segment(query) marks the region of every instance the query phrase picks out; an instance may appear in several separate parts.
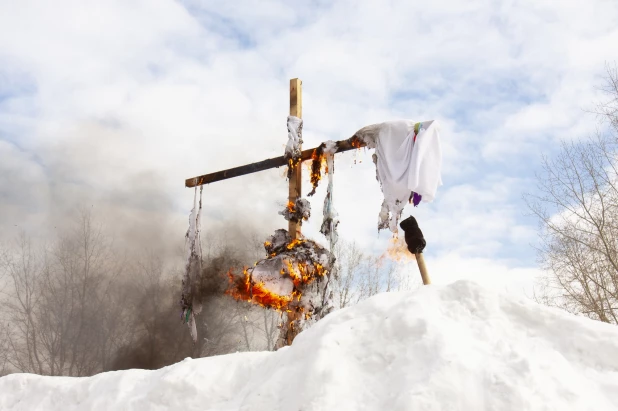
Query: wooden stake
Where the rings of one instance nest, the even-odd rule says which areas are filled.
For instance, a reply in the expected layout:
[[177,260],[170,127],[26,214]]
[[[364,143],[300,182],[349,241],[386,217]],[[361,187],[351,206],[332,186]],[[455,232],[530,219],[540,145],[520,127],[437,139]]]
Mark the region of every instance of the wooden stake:
[[416,259],[422,279],[424,285],[427,285],[432,284],[431,283],[427,270],[423,255],[422,253],[415,253]]
[[[297,78],[290,80],[290,116],[302,118],[302,81]],[[302,172],[301,171],[302,162],[300,162],[293,168],[289,183],[289,194],[288,201],[291,203],[295,203],[298,198],[301,197]],[[300,224],[290,221],[289,224],[289,234],[293,240],[299,237],[301,233],[301,228]]]
[[[290,116],[302,118],[302,82],[299,78],[290,79]],[[289,181],[289,193],[288,202],[295,203],[297,199],[301,197],[302,181],[302,161],[299,162],[292,171]],[[294,327],[294,322],[299,319],[302,314],[294,311],[287,312],[287,321],[286,345],[291,345],[293,340],[300,330]],[[292,240],[297,239],[301,234],[301,225],[295,222],[289,221],[288,230]]]

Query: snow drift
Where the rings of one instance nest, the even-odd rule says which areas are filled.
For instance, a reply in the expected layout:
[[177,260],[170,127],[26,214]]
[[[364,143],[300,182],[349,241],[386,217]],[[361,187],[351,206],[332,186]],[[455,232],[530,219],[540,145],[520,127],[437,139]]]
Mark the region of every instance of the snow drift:
[[618,410],[618,327],[582,318],[487,290],[474,283],[461,281],[447,286],[426,286],[414,292],[380,294],[354,307],[332,313],[296,338],[292,346],[273,352],[243,353],[185,361],[156,371],[134,370],[104,373],[88,378],[47,377],[25,374],[10,375],[0,379],[0,410],[254,410],[552,410]]

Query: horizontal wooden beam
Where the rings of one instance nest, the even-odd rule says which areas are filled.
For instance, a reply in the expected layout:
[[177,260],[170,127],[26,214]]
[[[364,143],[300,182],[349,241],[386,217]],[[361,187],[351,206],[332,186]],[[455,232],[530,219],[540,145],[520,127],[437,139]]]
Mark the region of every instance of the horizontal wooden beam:
[[[258,162],[224,170],[211,173],[191,178],[185,180],[185,187],[194,187],[203,185],[236,177],[287,165],[287,161],[281,156]],[[355,136],[345,140],[336,141],[337,148],[337,153],[348,151],[353,149],[360,148],[365,146],[364,142]],[[319,147],[309,149],[302,151],[301,157],[302,161],[310,160],[314,151],[325,146],[323,142]]]

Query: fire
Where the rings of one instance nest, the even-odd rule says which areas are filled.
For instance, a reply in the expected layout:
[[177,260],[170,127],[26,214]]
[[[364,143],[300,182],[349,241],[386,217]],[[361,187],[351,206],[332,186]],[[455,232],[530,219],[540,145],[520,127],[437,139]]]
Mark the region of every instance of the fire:
[[353,136],[350,140],[350,145],[351,143],[352,147],[359,149],[363,147],[364,145],[364,144],[361,139],[356,136]]
[[272,308],[279,310],[285,309],[295,296],[294,292],[291,296],[282,296],[268,290],[262,282],[256,283],[252,283],[247,268],[244,268],[242,277],[235,278],[232,268],[228,273],[231,286],[225,293],[238,300],[243,300],[257,304],[263,307]]
[[287,177],[290,178],[291,178],[293,170],[295,170],[298,165],[301,164],[302,159],[300,157],[295,159],[293,158],[289,158],[288,161]]
[[230,284],[234,286],[231,287],[224,293],[232,296],[237,299],[242,300],[251,301],[252,296],[251,293],[251,288],[250,279],[246,266],[243,271],[244,277],[235,278],[233,273],[233,269],[230,269],[227,274],[229,279]]
[[305,240],[295,239],[293,240],[285,247],[289,250],[291,250],[297,246],[305,242]]
[[325,169],[325,173],[328,173],[328,169],[327,164],[326,157],[321,148],[316,148],[312,154],[312,159],[310,175],[310,180],[313,188],[311,193],[308,195],[313,195],[322,177],[322,169]]
[[291,213],[295,213],[295,204],[293,202],[289,201],[286,206],[289,212]]
[[282,296],[271,292],[266,288],[262,282],[253,285],[253,300],[258,304],[264,307],[268,307],[273,308],[279,310],[288,306],[292,299],[287,296]]
[[293,158],[289,158],[288,161],[288,166],[291,170],[292,169],[298,165],[301,161],[301,158],[297,158],[295,159]]
[[287,266],[287,273],[283,268],[280,274],[288,274],[292,279],[295,287],[298,287],[302,285],[307,285],[313,282],[316,278],[315,273],[319,276],[324,276],[325,272],[324,268],[320,264],[310,265],[302,262],[294,263],[289,260],[284,260]]
[[320,293],[321,279],[329,274],[329,266],[326,262],[324,266],[319,263],[327,250],[308,239],[303,238],[291,239],[286,230],[276,230],[276,234],[264,243],[266,250],[269,255],[266,260],[258,261],[254,267],[244,269],[240,275],[232,270],[228,270],[229,284],[228,290],[224,293],[236,299],[276,310],[281,313],[287,312],[294,316],[294,321],[312,318],[315,303],[314,298],[319,298]]
[[[288,164],[288,167],[286,173],[288,179],[292,178],[293,171],[297,169],[295,168],[300,165],[302,161],[302,160],[301,156],[297,158],[290,158],[287,160]],[[299,173],[302,170],[298,169]]]
[[285,258],[286,267],[282,268],[280,272],[281,275],[288,275],[293,281],[294,287],[291,295],[279,295],[268,290],[262,282],[253,283],[248,268],[244,268],[242,277],[236,277],[233,273],[233,269],[228,270],[228,275],[230,283],[230,287],[225,293],[238,300],[242,300],[256,304],[266,308],[271,308],[281,312],[281,310],[302,312],[304,311],[302,306],[295,305],[296,302],[300,302],[302,295],[300,288],[313,282],[317,276],[323,276],[326,271],[319,263],[314,265],[301,262],[295,263]]
[[379,259],[387,258],[393,261],[400,262],[409,262],[414,260],[414,257],[412,253],[410,253],[404,240],[395,236],[390,240],[386,251],[382,255]]
[[357,136],[353,136],[349,141],[352,147],[353,147],[357,149],[354,153],[354,164],[361,163],[362,163],[362,160],[357,160],[357,156],[360,152],[360,148],[364,147],[365,143],[359,138]]

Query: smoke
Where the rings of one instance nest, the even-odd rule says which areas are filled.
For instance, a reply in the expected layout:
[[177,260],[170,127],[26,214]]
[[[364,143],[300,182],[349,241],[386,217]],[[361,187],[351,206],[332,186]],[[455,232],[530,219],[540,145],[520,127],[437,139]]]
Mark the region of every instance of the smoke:
[[[168,171],[174,168],[167,164],[153,169],[153,158],[158,158],[146,142],[145,137],[117,122],[107,120],[86,122],[52,133],[48,130],[18,144],[0,139],[0,219],[0,240],[9,241],[22,231],[35,242],[52,245],[62,238],[74,235],[80,217],[88,213],[110,243],[119,274],[110,281],[110,290],[120,307],[110,303],[101,306],[101,310],[119,310],[127,316],[122,330],[113,332],[126,338],[110,353],[110,359],[100,370],[135,368],[158,368],[178,361],[188,356],[195,357],[221,354],[264,346],[263,339],[272,339],[277,330],[270,324],[265,338],[251,321],[264,310],[223,294],[229,285],[227,273],[232,267],[239,271],[265,256],[263,243],[275,230],[288,224],[277,213],[285,204],[287,185],[279,170],[241,177],[243,181],[228,181],[204,189],[204,210],[201,236],[204,262],[203,282],[200,289],[203,311],[198,317],[199,342],[195,346],[180,318],[179,301],[184,255],[184,242],[193,191],[182,187],[184,179],[191,176]],[[259,324],[266,324],[266,319],[259,317]]]
[[[251,249],[244,246],[248,238],[243,233],[233,230],[226,230],[227,235],[236,239],[239,243],[230,245],[224,243],[211,251],[210,255],[205,257],[202,279],[197,298],[201,300],[203,307],[201,314],[197,316],[198,342],[194,346],[187,328],[179,319],[179,308],[176,302],[179,290],[178,284],[170,285],[163,283],[154,284],[140,294],[142,299],[136,304],[140,317],[139,322],[147,325],[144,332],[135,340],[121,347],[116,353],[108,370],[118,370],[134,368],[155,369],[172,364],[188,356],[197,357],[225,354],[239,349],[239,338],[242,338],[243,326],[242,322],[257,309],[244,302],[235,301],[224,294],[228,286],[228,278],[226,274],[231,267],[241,267],[250,263],[253,257]],[[222,233],[210,235],[214,238],[222,238]],[[154,299],[159,308],[152,307]]]
[[8,240],[20,232],[24,232],[33,238],[46,242],[51,240],[67,230],[79,210],[88,209],[104,227],[107,234],[112,236],[116,245],[129,255],[136,256],[146,250],[157,250],[169,260],[179,257],[187,218],[174,204],[171,188],[173,184],[168,177],[149,167],[140,159],[141,153],[130,151],[128,142],[135,140],[135,135],[122,128],[107,124],[88,123],[61,135],[51,136],[46,140],[41,136],[22,147],[8,141],[0,141],[0,199],[0,229],[2,240]]

